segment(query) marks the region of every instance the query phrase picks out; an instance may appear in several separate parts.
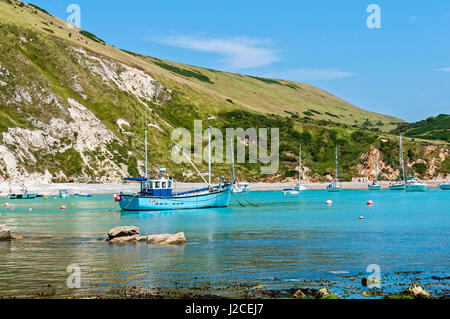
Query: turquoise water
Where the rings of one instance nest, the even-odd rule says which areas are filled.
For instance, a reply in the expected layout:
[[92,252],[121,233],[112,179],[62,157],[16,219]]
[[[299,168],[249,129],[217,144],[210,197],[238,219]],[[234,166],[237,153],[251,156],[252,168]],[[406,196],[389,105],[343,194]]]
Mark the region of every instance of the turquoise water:
[[[23,236],[23,240],[10,243],[0,243],[0,294],[26,297],[47,284],[57,288],[58,296],[91,296],[121,285],[131,285],[153,287],[170,287],[180,283],[210,282],[217,285],[236,282],[250,282],[264,287],[283,289],[303,286],[317,280],[329,280],[332,291],[341,296],[359,297],[360,279],[371,274],[365,272],[369,264],[380,265],[383,287],[388,291],[401,289],[396,284],[418,280],[437,295],[448,288],[448,280],[435,281],[432,276],[447,277],[450,272],[450,192],[431,190],[425,193],[347,191],[337,194],[330,194],[325,191],[309,191],[297,196],[285,196],[279,192],[255,192],[244,196],[259,207],[242,207],[233,199],[230,208],[160,212],[120,212],[111,196],[99,196],[89,199],[57,199],[26,201],[0,200],[0,224],[7,224],[15,234]],[[153,234],[185,232],[189,244],[182,247],[150,246],[144,244],[117,246],[104,242],[108,230],[119,225],[137,225],[143,234]],[[66,289],[67,265],[78,264],[81,268],[81,290]],[[331,207],[324,204],[329,198],[335,203]],[[5,201],[14,206],[14,210],[4,207]],[[369,199],[375,203],[371,208],[365,204]],[[67,210],[61,212],[60,205],[67,205]],[[399,272],[417,272],[410,276]]]

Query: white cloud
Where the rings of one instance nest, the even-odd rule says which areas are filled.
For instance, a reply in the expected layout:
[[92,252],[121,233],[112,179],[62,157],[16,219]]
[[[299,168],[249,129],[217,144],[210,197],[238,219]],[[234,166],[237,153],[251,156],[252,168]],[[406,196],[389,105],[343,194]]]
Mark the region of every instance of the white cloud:
[[224,57],[222,60],[232,69],[244,69],[265,66],[280,60],[275,50],[266,47],[271,41],[244,37],[224,39],[218,38],[208,38],[196,36],[180,36],[171,36],[159,41],[166,44],[187,49],[218,54]]
[[306,68],[299,68],[301,69],[296,69],[286,72],[282,77],[300,81],[321,80],[333,80],[347,78],[357,75],[348,71],[344,71],[337,69],[328,69]]
[[443,72],[450,72],[450,67],[446,67],[444,68],[440,68],[434,69],[434,71]]

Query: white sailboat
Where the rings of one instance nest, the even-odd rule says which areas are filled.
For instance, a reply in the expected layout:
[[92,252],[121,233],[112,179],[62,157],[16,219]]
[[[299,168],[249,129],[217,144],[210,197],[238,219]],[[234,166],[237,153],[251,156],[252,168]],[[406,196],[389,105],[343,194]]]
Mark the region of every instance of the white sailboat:
[[376,179],[372,184],[368,185],[368,189],[372,191],[377,191],[381,190],[381,186],[378,181],[379,175],[379,150],[377,149],[376,167]]
[[295,188],[295,190],[300,192],[305,191],[307,190],[306,186],[302,184],[302,146],[300,143],[299,152],[299,181]]
[[339,169],[338,152],[338,148],[336,145],[336,178],[334,182],[328,185],[327,190],[329,192],[341,192],[342,188],[343,187],[339,184],[340,182],[339,173]]
[[284,195],[296,195],[301,194],[299,193],[307,190],[307,188],[302,183],[302,158],[301,156],[302,152],[302,148],[300,144],[299,151],[299,179],[298,183],[295,187],[294,189],[284,189],[283,192]]
[[[401,191],[406,189],[406,179],[404,166],[403,153],[402,141],[402,137],[400,134],[400,143],[399,168],[401,171],[399,175],[399,180],[391,184],[389,188],[391,190],[399,190]],[[401,178],[403,173],[403,181]]]
[[406,186],[406,191],[409,192],[423,192],[427,191],[428,187],[429,186],[425,183],[414,177],[410,177],[407,179]]
[[235,168],[235,163],[234,146],[234,142],[232,138],[231,140],[231,147],[232,167],[232,188],[231,192],[234,193],[246,193],[250,192],[250,187],[249,183],[245,182],[242,182],[236,183]]

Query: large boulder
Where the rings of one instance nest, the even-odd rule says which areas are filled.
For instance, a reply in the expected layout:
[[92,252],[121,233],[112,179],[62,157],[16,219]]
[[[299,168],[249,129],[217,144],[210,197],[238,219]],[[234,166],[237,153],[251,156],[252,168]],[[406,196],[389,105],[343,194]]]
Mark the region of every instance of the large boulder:
[[140,231],[138,227],[132,226],[121,226],[114,228],[109,231],[108,234],[110,240],[121,237],[140,236]]
[[10,229],[5,225],[0,225],[0,241],[9,241],[14,240],[14,238],[11,234]]
[[171,245],[182,245],[186,243],[185,233],[181,232],[174,235],[169,234],[153,235],[147,237],[147,243],[150,244]]
[[409,295],[415,298],[416,299],[432,299],[433,297],[429,292],[422,287],[418,285],[412,285],[408,287],[408,288],[404,293]]
[[147,237],[143,237],[138,235],[135,235],[133,236],[117,237],[110,240],[109,242],[112,243],[120,243],[118,244],[130,243],[145,242],[147,241]]

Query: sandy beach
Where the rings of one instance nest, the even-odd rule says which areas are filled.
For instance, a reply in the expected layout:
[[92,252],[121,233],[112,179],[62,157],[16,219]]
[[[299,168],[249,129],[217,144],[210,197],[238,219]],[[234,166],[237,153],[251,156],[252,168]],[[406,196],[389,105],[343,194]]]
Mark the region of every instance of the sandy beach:
[[[126,183],[122,184],[55,184],[33,185],[26,185],[29,193],[34,193],[53,196],[58,195],[60,190],[65,189],[71,194],[82,193],[88,193],[94,195],[109,194],[113,194],[122,192],[127,193],[134,193],[138,191],[140,186],[138,183]],[[250,183],[250,187],[251,191],[280,191],[287,188],[291,188],[295,187],[295,183]],[[343,190],[367,190],[369,182],[342,182]],[[175,192],[191,190],[206,186],[201,183],[177,183]],[[329,183],[303,183],[310,190],[325,190]],[[10,193],[8,183],[0,183],[0,197],[5,197]],[[11,193],[22,193],[22,188],[17,184],[11,184]],[[429,188],[438,188],[443,181],[428,181]],[[391,182],[381,182],[383,189],[387,189]]]

